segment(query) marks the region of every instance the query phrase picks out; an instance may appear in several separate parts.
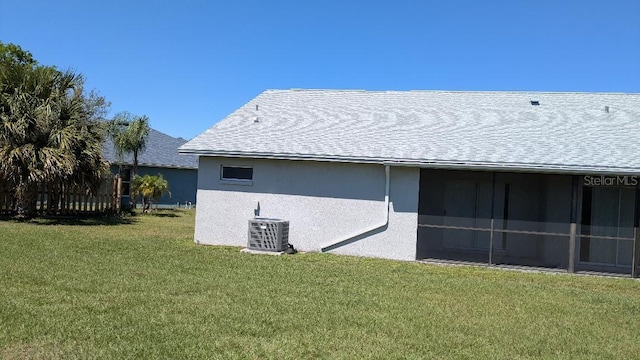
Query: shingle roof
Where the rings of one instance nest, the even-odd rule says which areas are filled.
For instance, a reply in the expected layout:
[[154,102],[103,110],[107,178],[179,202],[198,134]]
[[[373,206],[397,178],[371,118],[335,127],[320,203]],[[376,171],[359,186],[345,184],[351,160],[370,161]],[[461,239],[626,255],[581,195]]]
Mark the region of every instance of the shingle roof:
[[[472,167],[568,172],[640,173],[640,94],[591,93],[497,92],[404,91],[300,90],[267,90],[206,131],[182,146],[179,152],[216,156],[227,156],[408,164],[420,166]],[[538,100],[540,105],[532,105],[531,100]]]
[[[188,141],[181,138],[175,138],[154,129],[150,129],[149,135],[146,144],[146,150],[138,155],[138,161],[140,166],[166,167],[198,169],[198,161],[197,156],[191,155],[179,155],[178,148]],[[107,138],[104,147],[104,154],[106,159],[111,163],[119,163],[112,141]],[[123,157],[123,162],[127,164],[132,164],[132,155],[129,154]]]

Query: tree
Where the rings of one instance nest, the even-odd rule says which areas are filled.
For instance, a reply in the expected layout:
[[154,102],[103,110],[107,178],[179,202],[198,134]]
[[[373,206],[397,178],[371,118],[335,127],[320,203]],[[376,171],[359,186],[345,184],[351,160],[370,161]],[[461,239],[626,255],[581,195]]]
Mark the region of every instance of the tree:
[[15,66],[19,67],[28,66],[33,66],[37,65],[37,63],[30,52],[24,50],[20,47],[16,45],[11,43],[7,44],[0,42],[0,68],[4,70]]
[[133,178],[137,172],[138,162],[138,155],[146,149],[146,141],[150,131],[149,124],[149,118],[145,115],[139,116],[133,115],[128,112],[119,112],[109,123],[109,134],[114,144],[115,149],[121,163],[125,154],[132,154],[133,158],[131,177]]
[[156,203],[156,210],[157,208],[157,204],[162,195],[167,194],[171,195],[171,194],[167,180],[163,178],[162,173],[155,176],[146,174],[143,176],[136,175],[132,181],[132,196],[142,196],[143,208],[145,212],[151,209],[154,200]]
[[102,145],[104,140],[104,130],[98,118],[107,111],[108,104],[104,99],[93,92],[87,95],[84,90],[84,79],[81,74],[70,71],[59,71],[55,67],[39,65],[30,53],[13,44],[0,43],[0,180],[9,183],[16,201],[16,209],[20,215],[28,215],[35,210],[38,186],[46,184],[50,187],[84,184],[96,189],[107,170],[107,164],[103,157]]

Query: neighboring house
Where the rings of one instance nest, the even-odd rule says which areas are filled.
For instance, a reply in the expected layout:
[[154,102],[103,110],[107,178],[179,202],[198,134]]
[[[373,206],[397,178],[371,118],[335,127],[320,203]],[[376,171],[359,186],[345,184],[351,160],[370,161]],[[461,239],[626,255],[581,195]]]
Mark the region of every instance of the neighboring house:
[[290,220],[289,241],[300,249],[406,260],[431,259],[483,262],[565,269],[629,273],[638,260],[638,184],[640,180],[640,94],[582,93],[293,90],[268,90],[180,148],[180,153],[200,155],[199,168],[195,241],[202,244],[246,245],[248,219],[255,215]]
[[[178,154],[178,148],[187,141],[181,138],[175,138],[151,128],[146,144],[146,149],[138,155],[138,175],[156,175],[160,172],[168,182],[172,195],[163,195],[158,204],[173,205],[179,202],[182,207],[188,202],[195,204],[196,190],[197,186],[198,156]],[[120,173],[123,180],[123,199],[128,199],[130,192],[129,186],[131,165],[133,161],[131,154],[125,155],[122,162],[118,159],[112,140],[107,139],[104,146],[105,156],[111,167],[111,172],[115,174]]]

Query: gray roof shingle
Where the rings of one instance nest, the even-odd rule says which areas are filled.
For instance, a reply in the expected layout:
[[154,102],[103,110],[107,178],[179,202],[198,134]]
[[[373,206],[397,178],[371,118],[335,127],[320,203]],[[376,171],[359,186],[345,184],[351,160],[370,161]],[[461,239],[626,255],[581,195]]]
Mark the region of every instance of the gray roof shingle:
[[[640,174],[640,94],[598,93],[493,92],[315,90],[267,90],[203,133],[180,147],[180,152],[203,155],[271,158],[409,164],[418,166],[473,167],[520,170]],[[532,105],[530,100],[538,100],[540,105]]]
[[[138,161],[140,166],[198,169],[198,161],[197,156],[191,155],[182,155],[178,153],[178,148],[188,141],[181,138],[175,138],[154,129],[150,129],[145,151],[139,154]],[[104,146],[104,153],[106,160],[112,163],[119,163],[112,141],[107,137]],[[132,154],[124,155],[123,162],[130,165],[133,161]]]

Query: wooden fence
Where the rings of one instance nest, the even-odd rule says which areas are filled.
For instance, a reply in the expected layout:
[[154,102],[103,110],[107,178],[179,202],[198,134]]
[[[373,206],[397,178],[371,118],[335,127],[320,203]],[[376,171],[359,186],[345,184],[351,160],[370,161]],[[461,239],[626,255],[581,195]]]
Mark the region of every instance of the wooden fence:
[[[105,179],[97,192],[93,192],[90,188],[78,186],[68,186],[64,184],[52,187],[40,186],[38,190],[36,202],[36,209],[38,213],[54,215],[77,215],[84,214],[117,213],[121,211],[122,182],[120,177],[116,176]],[[4,188],[0,188],[0,213],[15,213],[15,200],[11,189]]]

